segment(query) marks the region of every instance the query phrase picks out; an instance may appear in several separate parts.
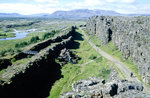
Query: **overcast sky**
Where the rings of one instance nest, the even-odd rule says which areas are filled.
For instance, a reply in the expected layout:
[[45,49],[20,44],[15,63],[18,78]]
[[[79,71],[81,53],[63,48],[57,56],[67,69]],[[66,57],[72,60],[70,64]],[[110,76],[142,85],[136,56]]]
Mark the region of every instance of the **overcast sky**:
[[81,9],[97,9],[108,10],[112,10],[121,13],[131,13],[146,14],[150,14],[150,0],[0,0],[0,13],[18,13],[26,15],[28,14],[43,13],[52,13],[55,11],[60,10],[64,10]]

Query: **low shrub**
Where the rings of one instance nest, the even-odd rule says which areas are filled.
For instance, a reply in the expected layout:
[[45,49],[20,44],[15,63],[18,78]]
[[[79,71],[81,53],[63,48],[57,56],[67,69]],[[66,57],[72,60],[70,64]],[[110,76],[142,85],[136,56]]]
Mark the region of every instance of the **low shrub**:
[[39,40],[40,40],[38,36],[35,36],[30,39],[30,43],[35,43]]
[[89,55],[91,56],[87,59],[96,59],[98,57],[92,54],[93,55]]
[[12,58],[14,59],[11,59],[11,63],[14,63],[16,60],[16,58]]

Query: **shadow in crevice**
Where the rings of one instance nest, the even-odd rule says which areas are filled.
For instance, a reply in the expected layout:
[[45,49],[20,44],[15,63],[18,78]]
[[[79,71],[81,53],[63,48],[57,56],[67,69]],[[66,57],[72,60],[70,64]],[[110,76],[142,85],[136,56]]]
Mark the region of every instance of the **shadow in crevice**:
[[111,89],[109,93],[110,93],[110,97],[111,96],[117,95],[118,87],[118,85],[117,84],[113,84],[111,87]]
[[[25,71],[25,73],[20,74],[15,77],[12,81],[13,81],[12,83],[4,86],[0,86],[0,98],[12,98],[10,97],[17,98],[44,98],[48,97],[52,86],[55,82],[55,81],[60,79],[62,77],[61,72],[61,67],[57,62],[56,64],[55,59],[60,53],[60,47],[51,55],[47,56],[47,58],[42,58],[42,60],[36,62],[29,68]],[[77,32],[76,31],[73,35],[73,42],[68,44],[64,47],[62,48],[77,49],[78,49],[80,45],[80,43],[76,40],[83,41],[83,35]]]
[[69,48],[72,49],[79,49],[80,43],[76,41],[83,41],[84,39],[83,40],[83,35],[78,32],[75,32],[73,35],[73,40],[74,40],[70,46]]
[[112,40],[112,33],[113,33],[111,29],[109,28],[107,32],[108,32],[108,42]]
[[62,77],[60,69],[61,69],[60,65],[54,62],[56,61],[53,60],[48,61],[50,60],[45,61],[43,60],[39,62],[38,61],[38,65],[35,65],[28,69],[25,74],[20,74],[20,75],[16,77],[18,78],[14,78],[12,83],[10,85],[6,85],[1,89],[0,94],[0,98],[11,98],[9,97],[18,98],[45,98],[50,95],[49,94],[52,86],[54,82]]
[[74,40],[76,40],[83,41],[84,39],[83,40],[83,35],[78,32],[75,32],[74,35]]

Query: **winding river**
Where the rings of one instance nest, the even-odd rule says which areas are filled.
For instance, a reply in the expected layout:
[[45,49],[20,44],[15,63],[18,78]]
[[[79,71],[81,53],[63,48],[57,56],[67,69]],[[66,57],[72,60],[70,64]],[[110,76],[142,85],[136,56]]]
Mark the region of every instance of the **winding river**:
[[0,41],[5,40],[19,39],[23,38],[27,36],[27,34],[34,32],[36,29],[31,29],[22,31],[18,31],[14,29],[14,32],[11,33],[15,33],[15,37],[5,38],[0,38]]

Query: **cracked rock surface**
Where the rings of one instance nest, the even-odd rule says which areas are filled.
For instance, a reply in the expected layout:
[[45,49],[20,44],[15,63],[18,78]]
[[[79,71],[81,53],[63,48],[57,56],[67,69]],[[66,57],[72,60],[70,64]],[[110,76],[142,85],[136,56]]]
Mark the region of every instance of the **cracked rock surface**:
[[94,34],[99,37],[102,44],[102,45],[106,44],[111,41],[112,41],[116,48],[120,50],[122,54],[123,59],[129,59],[135,63],[138,69],[138,71],[142,78],[145,83],[150,84],[150,43],[150,18],[148,17],[130,17],[112,16],[94,16],[88,19],[86,26],[88,27],[86,27],[89,33],[90,34]]
[[126,80],[114,80],[110,82],[104,83],[106,82],[102,79],[97,78],[93,77],[88,78],[90,79],[86,79],[78,81],[72,84],[72,91],[65,93],[61,95],[61,98],[150,98],[150,95],[142,93],[143,87],[140,83],[133,82]]

